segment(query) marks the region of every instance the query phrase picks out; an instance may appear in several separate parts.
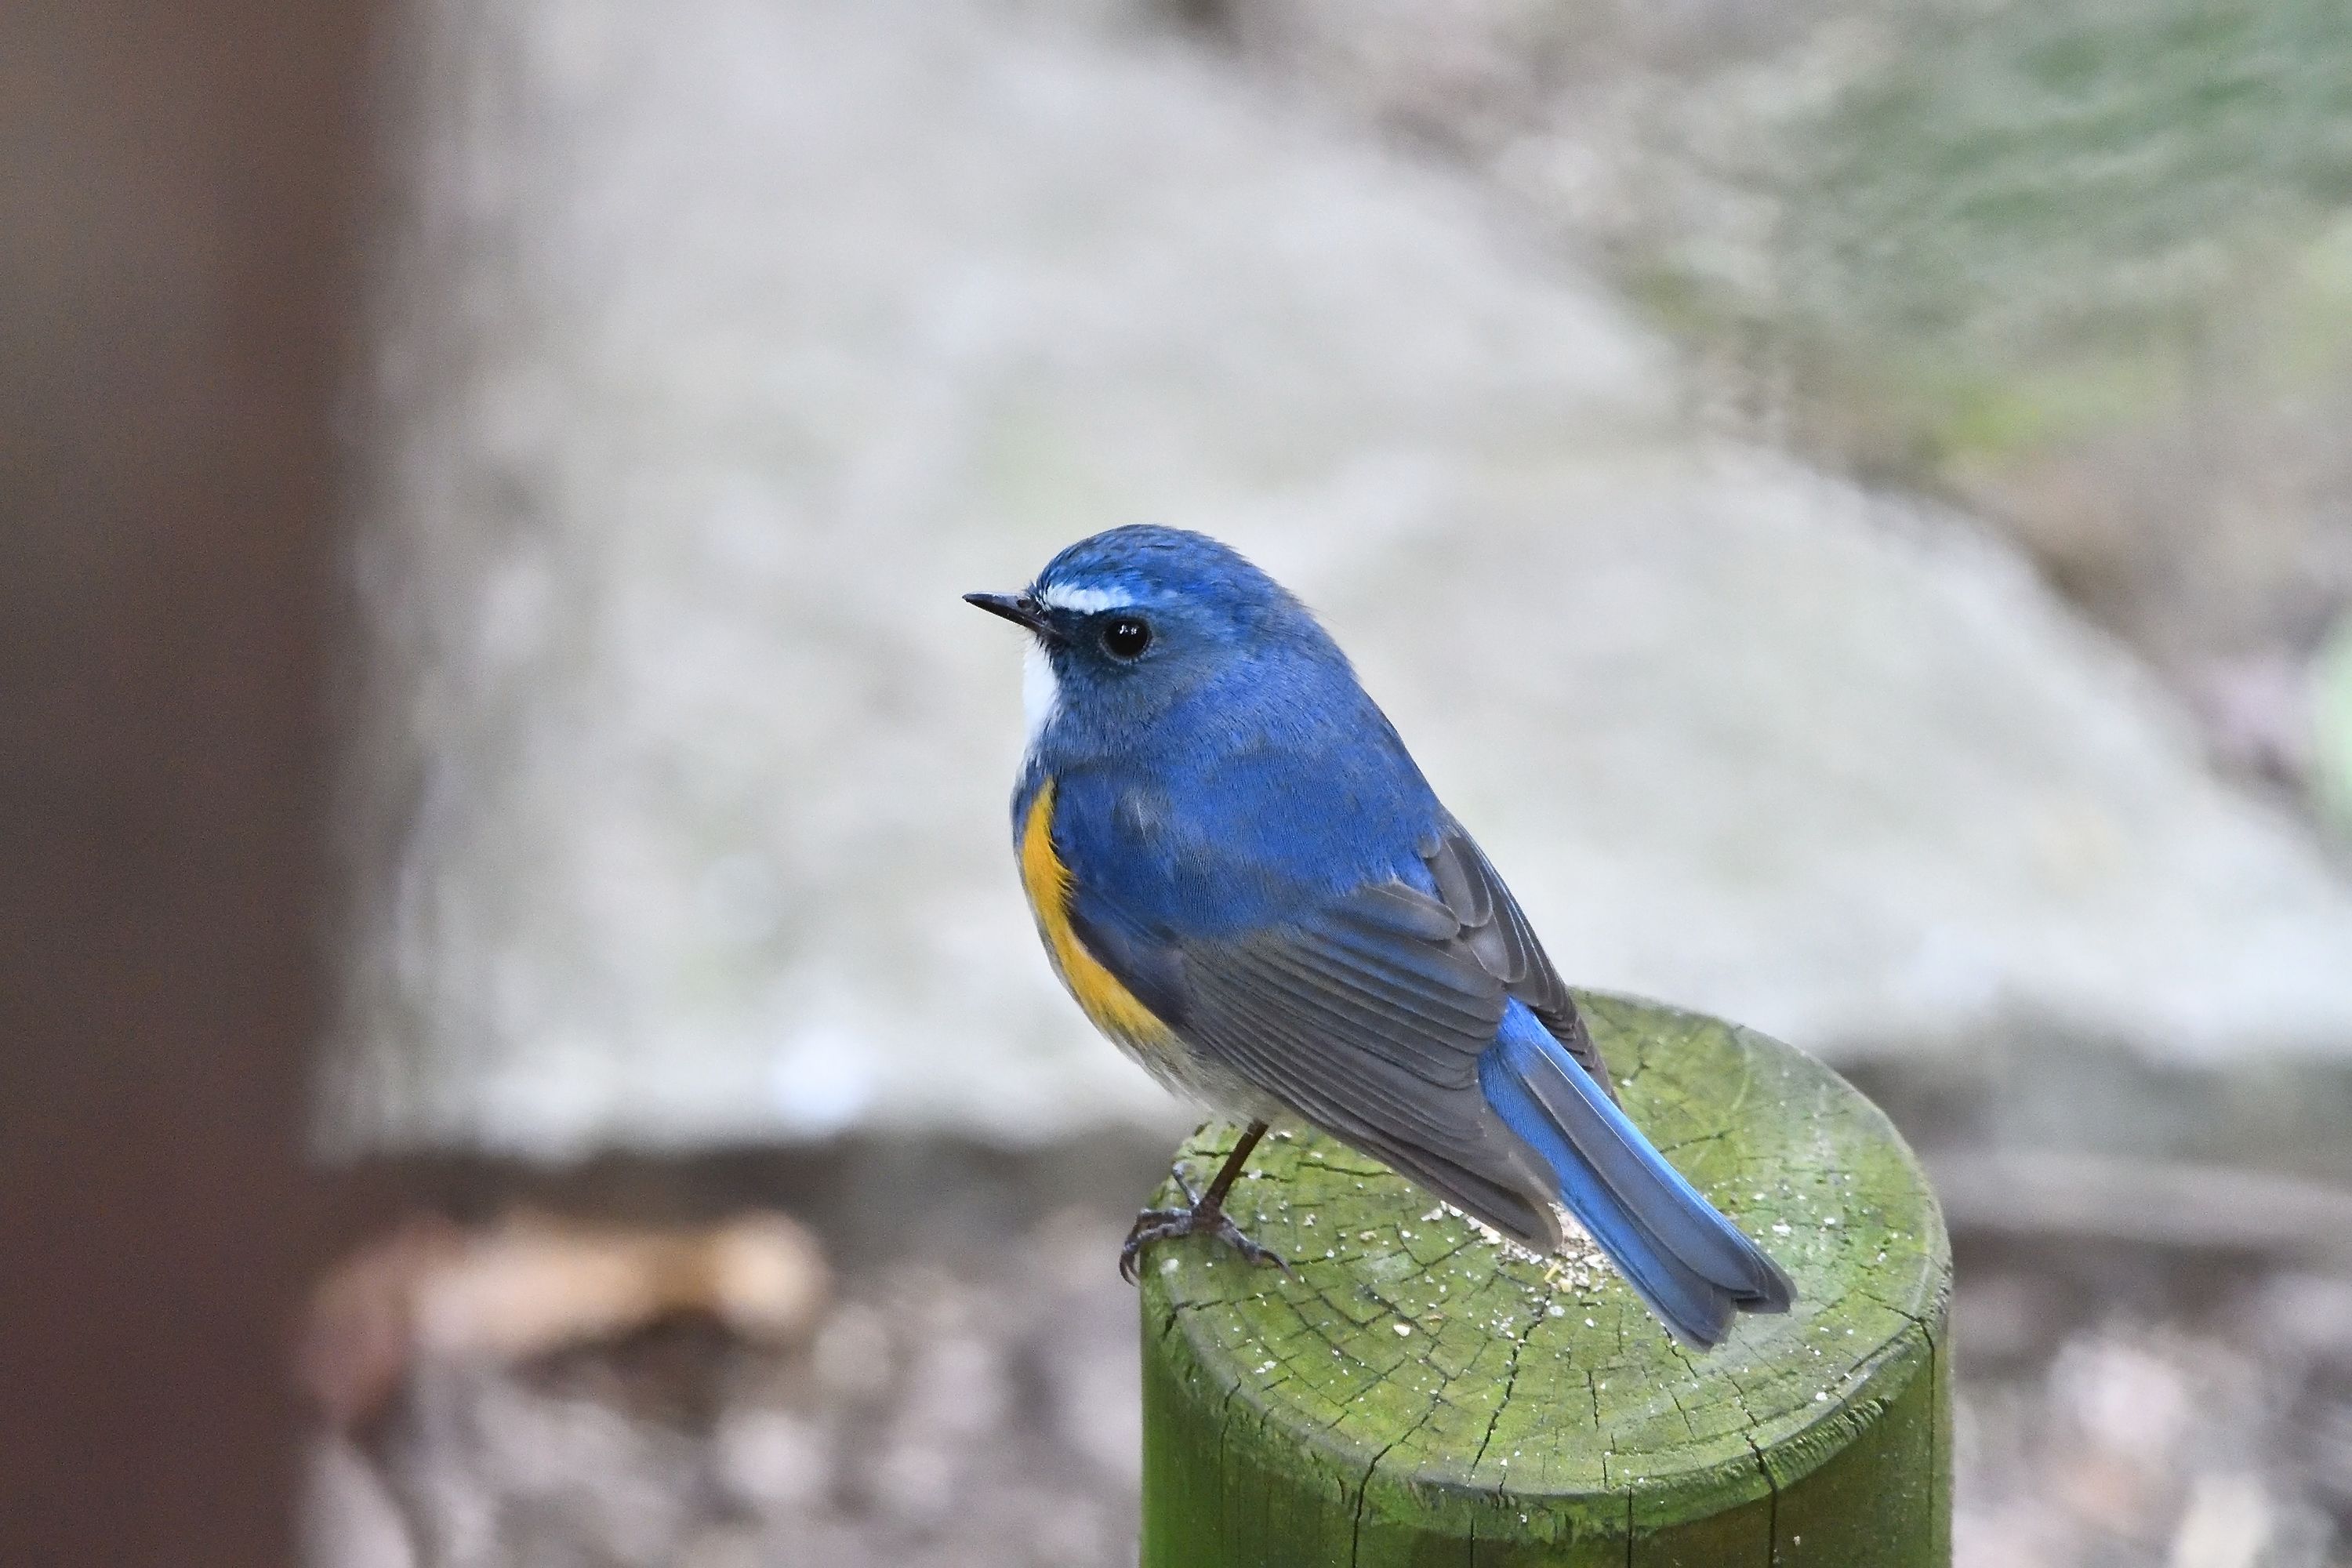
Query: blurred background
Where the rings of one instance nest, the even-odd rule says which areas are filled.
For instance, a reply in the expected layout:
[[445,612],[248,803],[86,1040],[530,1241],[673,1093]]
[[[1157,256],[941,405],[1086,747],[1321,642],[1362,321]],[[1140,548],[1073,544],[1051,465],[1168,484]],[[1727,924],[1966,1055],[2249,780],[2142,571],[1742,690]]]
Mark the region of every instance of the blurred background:
[[412,0],[306,20],[226,3],[9,18],[7,142],[8,859],[26,881],[0,940],[7,1307],[35,1329],[0,1481],[14,1539],[115,1560],[399,1565],[1118,1564],[1134,1560],[1138,1420],[1132,1303],[1111,1261],[1188,1116],[1090,1034],[1052,982],[1010,872],[1005,801],[1020,746],[1018,642],[957,596],[1018,585],[1070,539],[1129,521],[1206,528],[1254,555],[1318,609],[1576,981],[1717,1011],[1820,1053],[1885,1103],[1937,1174],[1959,1249],[1958,1557],[1968,1566],[2352,1564],[2352,13],[2335,0],[1485,0],[1339,6],[1318,0]]

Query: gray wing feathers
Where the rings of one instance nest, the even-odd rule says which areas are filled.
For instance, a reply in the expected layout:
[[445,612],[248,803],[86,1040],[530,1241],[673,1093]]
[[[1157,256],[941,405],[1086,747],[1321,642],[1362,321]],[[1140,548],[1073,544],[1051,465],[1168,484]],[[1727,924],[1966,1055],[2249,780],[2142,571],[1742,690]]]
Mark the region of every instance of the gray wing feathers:
[[1456,824],[1450,824],[1433,842],[1423,846],[1423,854],[1444,903],[1461,921],[1463,943],[1486,971],[1503,984],[1508,994],[1528,1006],[1614,1102],[1618,1097],[1607,1065],[1581,1022],[1567,987],[1549,962],[1518,905],[1474,840]]
[[1494,1043],[1509,1000],[1521,1001],[1608,1091],[1609,1079],[1569,995],[1500,879],[1465,833],[1451,822],[1422,849],[1433,894],[1396,880],[1361,889],[1277,928],[1229,939],[1139,939],[1113,924],[1082,929],[1080,939],[1199,1052],[1332,1133],[1516,1239],[1548,1250],[1559,1245],[1555,1178],[1487,1106],[1476,1075],[1479,1058]]
[[1417,1057],[1409,1043],[1412,1033],[1391,1018],[1360,1033],[1360,1014],[1299,998],[1296,968],[1263,966],[1259,955],[1226,949],[1188,966],[1192,983],[1185,1036],[1195,1045],[1328,1131],[1381,1160],[1458,1206],[1528,1244],[1549,1248],[1559,1244],[1558,1224],[1547,1202],[1530,1201],[1526,1190],[1544,1191],[1514,1141],[1496,1134],[1475,1079],[1476,1045],[1464,1030],[1432,1030]]
[[1580,1037],[1572,1004],[1483,858],[1457,829],[1429,859],[1437,897],[1395,881],[1361,889],[1298,921],[1239,939],[1180,942],[1186,984],[1181,1032],[1199,1048],[1337,1136],[1359,1146],[1517,1240],[1549,1248],[1559,1241],[1549,1173],[1497,1123],[1477,1084],[1477,1058],[1495,1040],[1508,997],[1518,996],[1557,1030],[1559,1018]]

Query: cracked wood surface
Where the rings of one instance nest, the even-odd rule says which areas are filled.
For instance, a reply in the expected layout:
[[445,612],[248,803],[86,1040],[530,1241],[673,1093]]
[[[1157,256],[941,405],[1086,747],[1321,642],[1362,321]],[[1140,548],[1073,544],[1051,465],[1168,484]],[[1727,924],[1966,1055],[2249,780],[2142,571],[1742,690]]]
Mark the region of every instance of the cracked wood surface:
[[[1942,1564],[1949,1560],[1948,1247],[1940,1216],[1913,1155],[1878,1110],[1811,1058],[1751,1031],[1630,997],[1578,994],[1634,1118],[1692,1180],[1789,1269],[1801,1299],[1787,1317],[1743,1317],[1722,1347],[1705,1356],[1677,1347],[1598,1254],[1581,1244],[1549,1260],[1503,1247],[1379,1163],[1306,1131],[1265,1141],[1226,1205],[1244,1227],[1291,1260],[1296,1275],[1250,1265],[1199,1237],[1154,1246],[1144,1261],[1145,1568],[1409,1564],[1889,1565]],[[1178,1157],[1198,1185],[1232,1146],[1236,1129],[1211,1124]]]

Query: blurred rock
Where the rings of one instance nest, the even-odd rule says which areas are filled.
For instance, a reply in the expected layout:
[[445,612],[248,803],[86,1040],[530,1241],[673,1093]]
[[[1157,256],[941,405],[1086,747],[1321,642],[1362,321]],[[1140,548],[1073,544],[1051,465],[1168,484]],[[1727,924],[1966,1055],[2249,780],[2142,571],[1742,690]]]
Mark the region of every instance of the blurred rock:
[[425,0],[412,11],[401,193],[383,272],[369,493],[377,522],[356,562],[375,680],[354,805],[367,892],[327,1107],[332,1143],[480,1145],[539,1154],[929,1126],[1015,1141],[1182,1114],[1088,1032],[1052,984],[1010,872],[1003,804],[1019,743],[1017,648],[956,595],[1018,583],[1070,538],[1141,518],[1210,528],[1255,554],[1322,609],[1452,805],[1486,841],[1569,975],[1722,1012],[1846,1058],[2042,1027],[2194,1059],[2352,1049],[2352,895],[2294,826],[2209,777],[2194,734],[2140,673],[1971,526],[1692,432],[1673,357],[1573,257],[1460,172],[1391,152],[1118,6],[700,0],[666,9]]

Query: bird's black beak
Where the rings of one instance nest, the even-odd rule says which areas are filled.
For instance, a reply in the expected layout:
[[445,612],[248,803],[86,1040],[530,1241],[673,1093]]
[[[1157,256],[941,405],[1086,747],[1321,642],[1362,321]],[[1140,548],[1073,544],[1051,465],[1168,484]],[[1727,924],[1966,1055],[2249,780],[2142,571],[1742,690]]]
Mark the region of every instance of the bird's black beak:
[[963,595],[966,602],[1019,625],[1042,637],[1052,637],[1055,634],[1054,627],[1036,601],[1026,595],[972,593]]

